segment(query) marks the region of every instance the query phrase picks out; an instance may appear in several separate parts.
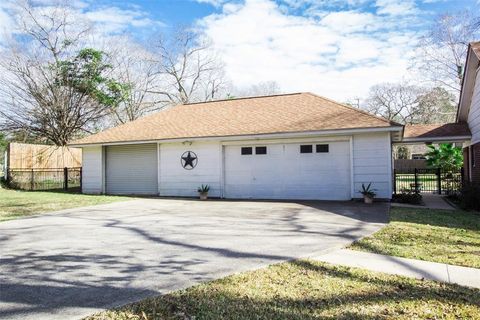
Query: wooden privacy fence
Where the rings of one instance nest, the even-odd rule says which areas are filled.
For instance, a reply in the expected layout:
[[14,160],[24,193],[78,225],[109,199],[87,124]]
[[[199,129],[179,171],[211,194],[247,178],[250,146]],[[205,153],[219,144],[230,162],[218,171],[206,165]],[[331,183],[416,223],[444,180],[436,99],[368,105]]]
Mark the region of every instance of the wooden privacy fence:
[[8,172],[7,184],[12,188],[26,190],[59,190],[80,191],[82,183],[82,168],[68,168],[41,169],[9,169]]
[[45,145],[17,143],[10,143],[7,150],[7,154],[6,165],[7,169],[39,169],[74,168],[82,167],[82,150],[78,148],[61,147]]

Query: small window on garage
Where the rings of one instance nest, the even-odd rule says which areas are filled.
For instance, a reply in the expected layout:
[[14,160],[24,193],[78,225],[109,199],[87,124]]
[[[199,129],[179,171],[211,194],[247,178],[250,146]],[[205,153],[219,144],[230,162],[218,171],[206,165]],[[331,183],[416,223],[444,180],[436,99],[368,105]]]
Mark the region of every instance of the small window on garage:
[[327,144],[317,144],[316,147],[316,152],[319,153],[328,153],[329,151],[329,145]]
[[300,153],[312,153],[313,151],[313,146],[311,145],[300,145]]
[[262,155],[267,154],[267,147],[265,146],[260,146],[255,148],[255,151],[257,155]]
[[252,155],[253,151],[252,153],[252,147],[242,147],[241,150],[241,154],[244,155]]

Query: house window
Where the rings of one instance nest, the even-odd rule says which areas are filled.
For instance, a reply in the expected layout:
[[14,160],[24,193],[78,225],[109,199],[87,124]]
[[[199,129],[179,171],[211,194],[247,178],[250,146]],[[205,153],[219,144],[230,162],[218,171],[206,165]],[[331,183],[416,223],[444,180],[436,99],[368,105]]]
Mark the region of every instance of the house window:
[[241,154],[244,155],[252,155],[252,147],[242,147],[241,150]]
[[255,149],[255,153],[258,155],[262,155],[267,154],[267,147],[265,146],[259,146],[261,147],[256,147]]
[[300,153],[311,153],[313,152],[313,148],[312,145],[300,145]]
[[316,147],[316,152],[319,153],[328,153],[329,151],[329,145],[327,144],[317,144]]

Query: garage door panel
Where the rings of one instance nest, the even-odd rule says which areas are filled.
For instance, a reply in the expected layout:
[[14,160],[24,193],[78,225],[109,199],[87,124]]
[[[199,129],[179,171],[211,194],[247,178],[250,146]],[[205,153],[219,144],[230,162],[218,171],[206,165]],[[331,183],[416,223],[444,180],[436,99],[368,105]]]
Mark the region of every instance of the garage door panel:
[[342,200],[350,199],[350,148],[348,141],[329,142],[329,153],[315,153],[315,143],[311,143],[314,150],[312,154],[300,154],[300,144],[281,144],[267,145],[267,155],[241,155],[241,146],[225,146],[225,196],[231,198],[297,199]]
[[106,148],[106,192],[110,194],[158,194],[157,171],[157,144],[146,144],[142,145],[110,146]]

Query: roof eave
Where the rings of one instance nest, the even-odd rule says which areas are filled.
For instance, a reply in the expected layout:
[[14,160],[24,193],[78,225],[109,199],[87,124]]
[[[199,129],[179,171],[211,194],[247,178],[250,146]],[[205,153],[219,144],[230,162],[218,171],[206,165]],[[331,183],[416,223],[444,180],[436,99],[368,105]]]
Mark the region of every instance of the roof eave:
[[91,147],[96,146],[119,145],[136,144],[159,143],[167,143],[187,141],[209,141],[214,140],[218,141],[241,140],[278,139],[296,137],[309,137],[317,135],[319,136],[336,135],[343,135],[359,133],[384,132],[403,132],[403,125],[399,125],[397,126],[375,127],[361,128],[339,129],[320,130],[312,131],[284,132],[271,133],[249,134],[239,135],[217,136],[185,137],[162,139],[133,140],[131,141],[110,141],[87,143],[72,143],[67,145],[74,147]]
[[[467,93],[466,86],[470,86],[470,82],[475,80],[474,75],[470,75],[470,69],[477,70],[480,59],[473,51],[470,43],[468,46],[466,60],[460,93],[460,96],[457,111],[456,118],[456,122],[466,122],[468,115],[467,111],[469,104],[471,100],[471,95],[473,94],[473,90],[468,90]],[[476,61],[478,65],[471,67],[470,64],[475,63],[470,61]],[[473,89],[473,83],[471,88]]]

